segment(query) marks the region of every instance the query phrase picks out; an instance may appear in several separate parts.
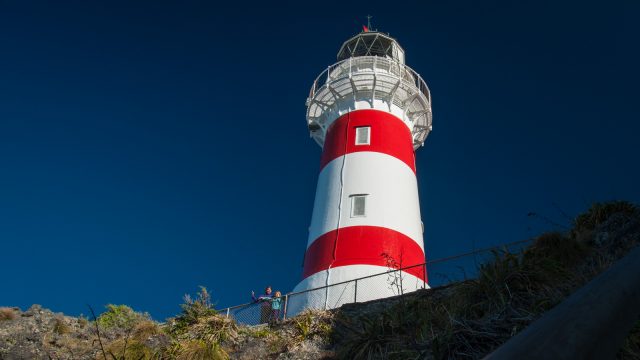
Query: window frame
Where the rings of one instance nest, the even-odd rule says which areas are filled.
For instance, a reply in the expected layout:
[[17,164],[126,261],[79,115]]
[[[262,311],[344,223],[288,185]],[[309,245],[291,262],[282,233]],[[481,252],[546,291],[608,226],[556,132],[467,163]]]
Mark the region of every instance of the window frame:
[[[370,194],[353,194],[349,196],[351,199],[351,206],[350,217],[352,218],[367,217],[367,198]],[[355,209],[356,211],[356,199],[363,199],[363,209],[362,207],[363,213],[361,214],[356,214]]]
[[[355,127],[355,145],[358,146],[363,146],[370,145],[371,143],[371,128],[370,124],[365,126],[359,126]],[[359,134],[360,129],[367,129],[367,136],[366,143],[360,143],[359,140],[360,137]]]

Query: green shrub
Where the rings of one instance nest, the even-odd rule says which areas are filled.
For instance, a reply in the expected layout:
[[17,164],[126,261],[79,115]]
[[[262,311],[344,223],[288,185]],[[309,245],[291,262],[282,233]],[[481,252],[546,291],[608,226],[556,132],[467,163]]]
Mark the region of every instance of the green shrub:
[[100,327],[104,329],[116,328],[125,329],[133,329],[137,323],[151,319],[148,313],[142,313],[136,312],[131,308],[125,305],[116,305],[110,304],[106,306],[107,311],[103,313],[97,318],[97,322]]
[[213,308],[211,301],[211,296],[205,287],[200,286],[200,291],[196,294],[196,298],[194,300],[188,293],[184,297],[184,303],[180,305],[182,310],[181,314],[174,318],[173,321],[172,331],[179,333],[185,330],[191,325],[198,323],[200,319],[210,317],[218,314]]
[[190,295],[185,295],[181,314],[174,318],[167,320],[168,324],[165,330],[173,339],[172,346],[165,355],[172,359],[227,359],[228,356],[222,344],[235,344],[238,334],[238,325],[232,320],[220,315],[213,308],[210,295],[205,287],[201,287],[194,300]]
[[246,332],[249,336],[257,338],[267,338],[270,336],[274,335],[274,333],[269,327],[265,326],[266,327],[257,327]]

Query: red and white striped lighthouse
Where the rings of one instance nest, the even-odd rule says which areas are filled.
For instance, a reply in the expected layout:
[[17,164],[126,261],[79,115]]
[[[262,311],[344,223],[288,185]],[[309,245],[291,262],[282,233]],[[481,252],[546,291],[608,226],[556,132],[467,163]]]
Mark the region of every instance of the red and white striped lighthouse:
[[[423,227],[420,214],[414,151],[422,145],[431,129],[432,118],[430,93],[422,77],[404,64],[404,51],[394,39],[383,33],[366,30],[345,42],[338,53],[338,62],[328,68],[315,80],[307,100],[307,121],[311,136],[323,148],[315,201],[304,262],[303,279],[295,288],[294,292],[317,288],[385,272],[391,267],[405,267],[424,263]],[[299,295],[291,299],[293,310],[309,307],[320,308],[333,308],[347,302],[352,302],[357,292],[357,301],[363,301],[391,296],[425,287],[427,280],[425,267],[417,266],[401,272],[401,288],[386,276],[375,276],[359,282],[359,289],[355,288],[354,283],[347,283]]]

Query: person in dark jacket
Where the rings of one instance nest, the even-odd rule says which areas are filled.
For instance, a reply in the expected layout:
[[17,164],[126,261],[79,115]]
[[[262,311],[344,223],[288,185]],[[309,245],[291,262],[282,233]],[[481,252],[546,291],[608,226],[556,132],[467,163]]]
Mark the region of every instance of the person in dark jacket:
[[267,286],[264,293],[258,297],[255,296],[255,292],[252,290],[252,298],[255,303],[261,302],[260,311],[260,324],[269,322],[271,314],[271,301],[273,297],[272,290],[271,286]]

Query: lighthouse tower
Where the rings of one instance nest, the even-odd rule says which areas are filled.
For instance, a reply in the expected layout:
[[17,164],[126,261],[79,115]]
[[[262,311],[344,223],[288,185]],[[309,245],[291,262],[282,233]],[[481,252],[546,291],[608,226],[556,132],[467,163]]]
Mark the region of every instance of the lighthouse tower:
[[364,301],[396,295],[428,286],[425,266],[415,266],[402,271],[360,280],[357,285],[351,280],[424,263],[423,226],[420,213],[415,161],[415,150],[422,146],[431,129],[432,119],[430,93],[423,79],[405,64],[405,53],[396,40],[385,33],[366,30],[344,42],[337,55],[337,62],[321,73],[314,82],[307,100],[307,122],[311,137],[322,147],[319,176],[304,263],[302,280],[293,292],[328,287],[291,297],[290,309],[294,311],[304,308],[333,308],[355,300]]

